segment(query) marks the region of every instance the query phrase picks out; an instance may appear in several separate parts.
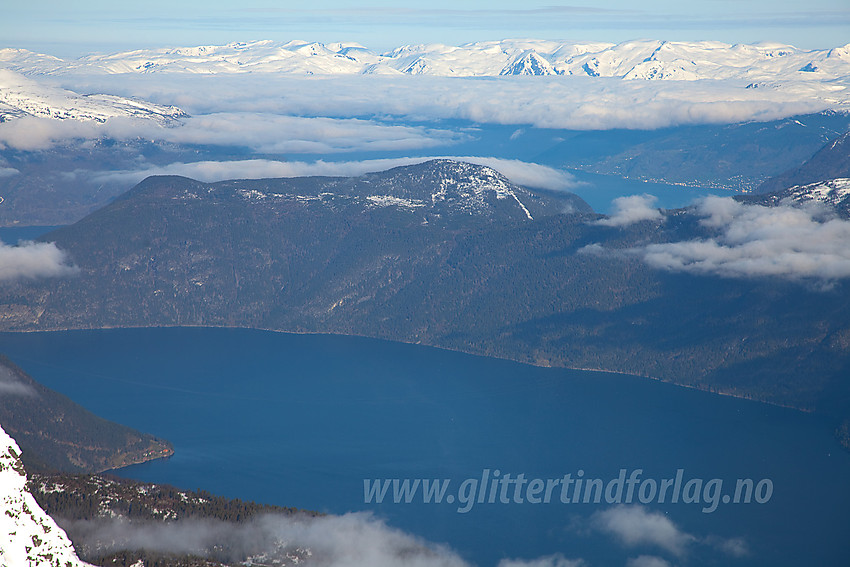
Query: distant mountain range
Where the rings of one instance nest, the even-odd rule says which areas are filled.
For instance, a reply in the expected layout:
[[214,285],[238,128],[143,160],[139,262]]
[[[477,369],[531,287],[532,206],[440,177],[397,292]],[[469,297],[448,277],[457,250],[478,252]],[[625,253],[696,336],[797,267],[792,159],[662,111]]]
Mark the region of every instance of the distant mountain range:
[[77,276],[46,280],[6,282],[0,299],[6,306],[2,329],[21,330],[175,325],[238,326],[287,331],[353,334],[442,347],[543,365],[609,370],[654,377],[690,386],[819,411],[838,419],[850,417],[850,358],[847,323],[850,318],[847,284],[840,276],[826,285],[780,277],[733,277],[657,269],[642,259],[642,251],[676,242],[711,244],[713,228],[691,210],[660,213],[644,206],[634,220],[597,222],[600,218],[575,196],[534,191],[514,185],[487,167],[437,160],[356,178],[291,178],[203,183],[182,177],[152,177],[85,219],[42,237],[57,244],[80,269]]
[[139,50],[102,55],[91,55],[70,61],[21,49],[0,49],[0,65],[27,74],[61,74],[69,71],[103,73],[161,73],[165,72],[218,73],[373,74],[418,74],[462,77],[512,75],[555,75],[652,80],[734,79],[749,82],[752,87],[790,80],[808,82],[847,77],[850,72],[850,45],[824,50],[802,50],[792,46],[774,43],[732,45],[719,42],[675,42],[655,40],[630,41],[617,44],[597,42],[563,42],[528,39],[478,42],[456,46],[438,44],[406,45],[385,53],[376,53],[357,43],[338,43],[257,41],[216,46],[185,47]]
[[700,187],[717,187],[746,192],[770,192],[796,185],[840,177],[850,177],[850,148],[845,134],[850,126],[850,116],[840,112],[826,112],[817,114],[802,115],[766,122],[747,122],[725,125],[696,125],[641,131],[612,130],[562,133],[564,140],[536,156],[535,161],[556,166],[630,178]]

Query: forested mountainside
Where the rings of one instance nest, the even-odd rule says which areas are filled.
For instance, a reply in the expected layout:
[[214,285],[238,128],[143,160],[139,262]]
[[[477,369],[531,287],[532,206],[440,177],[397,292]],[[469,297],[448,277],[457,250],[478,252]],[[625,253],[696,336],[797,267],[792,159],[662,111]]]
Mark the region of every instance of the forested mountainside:
[[[665,212],[644,208],[638,219],[594,215],[576,196],[543,193],[515,186],[488,168],[440,160],[362,177],[247,180],[207,184],[180,177],[151,177],[113,203],[77,223],[43,236],[63,251],[79,272],[65,277],[5,284],[2,291],[7,310],[1,324],[5,330],[18,330],[180,325],[239,326],[286,331],[354,334],[430,345],[544,365],[611,370],[658,378],[680,384],[827,413],[837,419],[850,415],[850,302],[845,279],[822,273],[746,273],[727,263],[712,271],[709,264],[686,262],[675,270],[663,263],[697,242],[738,253],[699,208]],[[769,208],[746,209],[764,214]]]

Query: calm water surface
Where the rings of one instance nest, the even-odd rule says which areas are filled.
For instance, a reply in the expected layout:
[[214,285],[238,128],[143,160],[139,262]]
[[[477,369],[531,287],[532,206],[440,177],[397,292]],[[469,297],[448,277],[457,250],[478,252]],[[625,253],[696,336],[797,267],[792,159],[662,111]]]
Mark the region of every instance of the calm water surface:
[[[850,455],[839,448],[827,423],[816,416],[626,376],[541,368],[410,345],[350,337],[292,335],[249,330],[174,328],[0,334],[0,348],[40,382],[65,394],[100,415],[170,440],[177,451],[173,458],[121,470],[123,476],[246,499],[335,513],[369,510],[395,526],[448,546],[478,565],[489,566],[506,557],[533,558],[558,552],[597,565],[625,565],[629,558],[652,554],[681,565],[847,565],[850,558]],[[583,470],[585,478],[615,479],[621,469],[643,469],[642,479],[666,480],[684,468],[684,478],[723,479],[723,493],[732,491],[737,478],[770,479],[774,492],[766,504],[720,504],[713,513],[702,513],[702,504],[647,503],[646,510],[664,513],[682,532],[695,537],[682,556],[650,544],[631,546],[594,528],[608,504],[478,503],[466,514],[457,513],[458,504],[364,504],[363,479],[447,478],[457,487],[467,478],[480,478],[485,469],[540,479],[559,478]],[[739,558],[722,551],[722,541],[743,541],[750,554]]]

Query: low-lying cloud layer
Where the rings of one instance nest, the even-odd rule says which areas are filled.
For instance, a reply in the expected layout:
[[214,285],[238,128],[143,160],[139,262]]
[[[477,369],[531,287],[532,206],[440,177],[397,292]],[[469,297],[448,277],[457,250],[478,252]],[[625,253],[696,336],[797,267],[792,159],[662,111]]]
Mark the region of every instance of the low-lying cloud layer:
[[637,250],[649,265],[665,270],[738,278],[771,276],[795,279],[815,279],[828,281],[850,277],[850,221],[829,216],[824,209],[813,207],[797,207],[786,205],[771,207],[742,204],[731,198],[707,197],[697,204],[693,213],[703,217],[700,224],[716,231],[715,237],[677,242],[653,244]]
[[41,150],[79,140],[95,140],[106,138],[124,141],[140,139],[180,144],[244,147],[259,153],[335,153],[357,151],[402,151],[447,146],[464,139],[466,135],[443,129],[382,123],[378,121],[349,118],[303,117],[251,112],[217,112],[184,118],[175,126],[163,126],[153,121],[137,118],[113,117],[103,122],[75,120],[60,120],[38,117],[24,117],[0,123],[0,150],[4,147],[21,150]]
[[[128,521],[122,518],[104,518],[61,522],[78,548],[103,554],[124,549],[203,556],[222,561],[239,562],[265,554],[264,562],[287,556],[307,566],[340,567],[474,567],[452,550],[442,545],[435,545],[390,526],[368,513],[350,513],[341,516],[265,515],[240,524],[208,519],[187,519],[171,522]],[[671,565],[663,556],[685,562],[695,553],[731,557],[742,557],[748,554],[747,546],[741,538],[700,537],[685,532],[663,513],[638,506],[618,506],[598,511],[585,518],[577,518],[575,527],[581,536],[596,534],[623,547],[625,567],[662,567]],[[496,567],[588,567],[588,561],[561,552],[534,558],[503,558]],[[629,557],[636,549],[643,550],[655,548],[655,554]]]
[[0,281],[10,280],[20,278],[29,278],[52,277],[74,274],[78,270],[71,265],[65,252],[58,249],[54,243],[47,243],[25,242],[15,246],[10,245],[0,242]]
[[81,92],[105,92],[125,96],[136,96],[158,104],[175,105],[193,115],[230,112],[299,116],[347,117],[356,116],[390,116],[406,120],[425,121],[459,119],[483,123],[529,125],[539,127],[583,130],[616,128],[653,129],[687,124],[732,123],[750,120],[770,120],[842,106],[845,95],[843,87],[826,99],[820,87],[802,82],[747,90],[745,82],[733,80],[669,81],[626,81],[616,78],[592,77],[501,77],[479,78],[354,76],[308,77],[263,75],[203,76],[185,74],[168,76],[144,75],[66,76],[55,80],[64,87]]
[[309,556],[304,564],[325,567],[470,567],[457,554],[443,547],[431,544],[393,528],[367,514],[357,513],[340,516],[311,517],[303,516],[264,516],[240,525],[219,521],[197,520],[163,523],[143,523],[112,519],[68,522],[64,524],[75,537],[75,545],[100,549],[103,553],[110,550],[135,549],[182,554],[189,553],[234,562],[244,561],[246,557],[263,554],[284,557],[288,554],[305,556],[304,551],[309,549]]
[[[43,118],[25,115],[0,123],[0,146],[23,150],[38,150],[77,140],[108,138],[123,140],[145,139],[171,143],[245,147],[262,154],[301,153],[319,154],[358,151],[407,151],[445,146],[469,139],[469,135],[448,120],[579,130],[612,129],[655,129],[681,125],[734,123],[752,120],[765,121],[846,106],[844,85],[829,90],[801,81],[750,88],[742,80],[636,81],[599,77],[493,77],[481,78],[349,75],[317,77],[289,76],[269,73],[201,76],[189,73],[171,74],[68,75],[27,81],[34,97],[43,90],[60,92],[57,85],[76,93],[94,92],[140,99],[163,107],[176,106],[190,114],[164,123],[159,115],[146,119],[118,114],[105,121]],[[56,115],[74,114],[74,108],[63,108]]]
[[[261,159],[226,161],[207,161],[169,164],[165,166],[155,166],[138,170],[96,173],[93,177],[94,182],[114,182],[132,185],[151,175],[180,175],[206,182],[211,182],[229,179],[252,179],[282,177],[323,176],[358,176],[366,173],[382,171],[395,167],[420,163],[435,158],[417,157],[404,157],[370,160],[331,162],[320,160],[313,162],[288,162]],[[515,160],[472,156],[443,156],[438,159],[452,159],[490,167],[500,172],[516,184],[548,190],[566,190],[575,186],[576,182],[570,174],[547,166]]]

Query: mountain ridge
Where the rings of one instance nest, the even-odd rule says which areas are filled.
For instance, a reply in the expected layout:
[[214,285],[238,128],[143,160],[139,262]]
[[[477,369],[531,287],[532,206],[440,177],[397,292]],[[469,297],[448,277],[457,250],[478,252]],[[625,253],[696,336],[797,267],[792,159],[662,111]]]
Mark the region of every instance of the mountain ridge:
[[88,55],[72,61],[12,48],[0,49],[0,64],[27,74],[51,75],[83,70],[99,73],[232,73],[361,74],[379,72],[449,76],[554,75],[654,80],[736,79],[749,82],[750,86],[760,86],[791,78],[804,82],[845,77],[850,73],[850,44],[822,50],[802,50],[790,45],[772,43],[750,44],[729,44],[715,41],[683,42],[656,40],[635,40],[618,43],[559,41],[527,39],[508,39],[493,41],[482,41],[455,46],[438,44],[405,45],[383,53],[372,52],[360,44],[343,42],[329,44],[296,40],[285,42],[265,40],[204,46],[151,49]]

